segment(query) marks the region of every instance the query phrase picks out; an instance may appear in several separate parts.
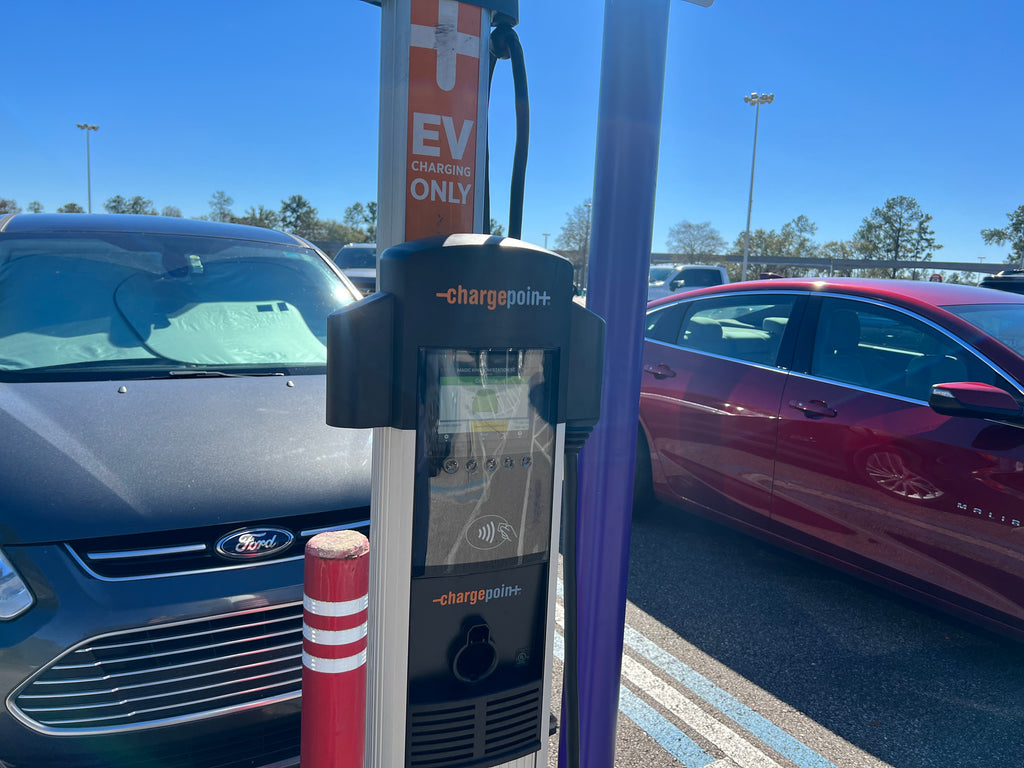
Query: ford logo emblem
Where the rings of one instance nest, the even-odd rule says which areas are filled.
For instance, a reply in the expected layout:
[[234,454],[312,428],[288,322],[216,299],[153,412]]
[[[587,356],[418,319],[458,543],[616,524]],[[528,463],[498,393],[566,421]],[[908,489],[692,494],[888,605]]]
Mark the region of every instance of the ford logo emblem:
[[228,534],[217,541],[216,546],[217,552],[224,557],[236,560],[247,560],[265,557],[282,552],[290,546],[294,540],[293,534],[285,529],[273,527],[260,527],[237,530]]

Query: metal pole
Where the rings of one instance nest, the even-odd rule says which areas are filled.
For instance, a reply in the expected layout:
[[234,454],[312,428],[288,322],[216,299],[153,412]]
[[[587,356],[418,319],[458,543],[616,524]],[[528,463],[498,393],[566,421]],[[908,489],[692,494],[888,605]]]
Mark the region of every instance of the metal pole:
[[752,208],[753,191],[756,160],[756,150],[760,102],[758,101],[755,108],[755,125],[751,173],[750,188],[748,202],[748,211],[747,215],[741,276],[741,281],[745,281],[747,277],[749,246],[750,228]]
[[745,233],[743,258],[741,272],[741,280],[746,280],[748,261],[750,227],[753,193],[754,173],[756,162],[756,148],[760,105],[773,103],[774,94],[759,94],[755,92],[743,98],[746,103],[755,105],[755,125],[750,188],[746,229]]
[[[614,763],[630,537],[634,461],[637,433],[644,316],[651,249],[669,16],[669,0],[606,0],[587,296],[588,308],[605,318],[607,325],[600,421],[580,455],[577,548],[580,732],[581,764],[590,768],[611,768]],[[566,766],[563,728],[558,765]]]
[[89,136],[90,131],[86,129],[87,159],[87,200],[88,212],[91,213],[91,169],[90,146]]
[[90,148],[89,135],[90,131],[97,131],[99,126],[86,123],[79,123],[75,126],[85,131],[86,138],[87,158],[87,211],[91,213],[91,169]]
[[[378,254],[393,245],[427,236],[486,231],[483,212],[486,153],[490,18],[488,10],[452,0],[382,0],[378,192]],[[370,570],[365,766],[369,768],[397,768],[406,764],[406,742],[414,481],[410,468],[416,462],[416,430],[379,427],[373,430],[371,507],[374,541]],[[435,165],[457,164],[471,170],[460,186],[440,171],[422,170]],[[437,199],[430,191],[439,187],[458,191]],[[448,124],[461,141],[450,141],[443,125]]]

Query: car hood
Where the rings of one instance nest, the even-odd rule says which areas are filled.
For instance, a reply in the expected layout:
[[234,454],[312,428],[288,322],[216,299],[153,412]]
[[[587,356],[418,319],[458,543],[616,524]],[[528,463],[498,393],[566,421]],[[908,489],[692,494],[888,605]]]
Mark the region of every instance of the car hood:
[[334,429],[325,424],[325,377],[319,374],[287,377],[0,384],[0,544],[40,543],[230,523],[369,506],[370,495],[371,431]]

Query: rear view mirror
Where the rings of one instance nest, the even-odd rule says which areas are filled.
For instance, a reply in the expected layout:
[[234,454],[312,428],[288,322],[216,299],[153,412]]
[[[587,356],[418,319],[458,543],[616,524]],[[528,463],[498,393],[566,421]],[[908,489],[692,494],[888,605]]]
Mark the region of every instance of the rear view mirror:
[[1024,413],[1020,403],[1008,392],[992,385],[974,382],[939,383],[933,386],[929,400],[930,407],[941,415],[981,418],[989,418],[1019,420]]

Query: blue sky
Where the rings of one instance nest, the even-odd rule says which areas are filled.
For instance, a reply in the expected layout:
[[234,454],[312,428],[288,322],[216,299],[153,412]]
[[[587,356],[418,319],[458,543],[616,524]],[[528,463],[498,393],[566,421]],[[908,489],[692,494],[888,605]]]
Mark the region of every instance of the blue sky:
[[[761,109],[752,228],[778,229],[801,213],[818,225],[817,241],[849,239],[870,210],[896,194],[914,196],[933,219],[941,260],[1002,262],[1009,249],[984,245],[978,231],[1006,224],[1006,214],[1024,203],[1024,101],[1017,90],[1024,67],[1024,4],[1005,0],[972,3],[926,0],[717,0],[710,9],[675,0],[671,8],[653,250],[664,251],[669,227],[682,220],[711,223],[730,244],[745,226],[755,109],[742,101],[752,91],[776,93],[775,102]],[[48,212],[71,200],[86,206],[85,140],[78,121],[100,125],[90,138],[93,210],[113,195],[144,195],[158,208],[174,204],[187,216],[205,215],[212,192],[224,189],[234,200],[235,213],[260,204],[276,209],[290,195],[303,194],[325,218],[341,219],[347,205],[376,198],[380,9],[359,0],[301,0],[288,4],[249,0],[177,0],[170,2],[36,0],[3,4],[5,82],[0,90],[0,197],[13,198],[23,207],[37,199]],[[553,244],[568,212],[592,194],[604,2],[520,0],[519,35],[525,50],[531,101],[531,135],[523,239]],[[506,225],[513,141],[511,77],[506,61],[498,69],[491,110],[492,215]]]

